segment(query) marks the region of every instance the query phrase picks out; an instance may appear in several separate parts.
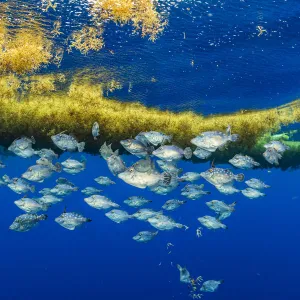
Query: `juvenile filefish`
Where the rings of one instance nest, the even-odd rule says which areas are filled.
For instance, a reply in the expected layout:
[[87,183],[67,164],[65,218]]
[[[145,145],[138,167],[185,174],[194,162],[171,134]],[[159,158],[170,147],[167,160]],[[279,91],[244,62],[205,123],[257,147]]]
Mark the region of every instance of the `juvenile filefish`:
[[114,209],[105,214],[108,218],[114,222],[119,223],[125,222],[126,221],[131,218],[133,217],[130,215],[125,211],[120,210],[116,209]]
[[143,135],[147,140],[149,142],[153,145],[155,146],[162,145],[168,142],[171,143],[172,139],[172,136],[169,136],[159,132],[154,131],[151,131],[147,132],[143,132],[138,135]]
[[90,206],[97,209],[101,210],[113,208],[119,208],[120,206],[116,203],[112,201],[108,198],[104,196],[100,195],[91,195],[93,196],[84,199],[85,202]]
[[181,191],[181,195],[186,197],[189,199],[194,200],[198,199],[204,195],[207,195],[211,193],[209,191],[205,191],[203,190],[204,186],[204,184],[199,185],[193,184],[187,184]]
[[229,164],[230,163],[234,166],[241,169],[252,169],[252,168],[260,166],[260,164],[255,161],[254,160],[254,159],[246,155],[245,156],[240,154],[236,154],[233,158],[229,160]]
[[215,230],[216,229],[222,228],[223,229],[227,229],[227,226],[222,223],[217,219],[214,217],[209,216],[206,216],[198,218],[198,220],[202,225],[211,230],[211,229]]
[[184,171],[180,168],[177,168],[177,167],[176,163],[172,161],[172,162],[161,160],[157,160],[157,163],[160,168],[164,171],[169,173],[178,175]]
[[131,216],[134,218],[141,221],[147,221],[148,219],[157,215],[159,215],[163,214],[163,211],[154,211],[153,209],[149,209],[145,208],[139,210]]
[[19,156],[23,158],[28,158],[36,154],[37,153],[33,150],[32,145],[35,144],[35,140],[32,136],[31,138],[26,137],[22,137],[20,138],[15,140],[8,148],[8,150]]
[[37,225],[40,221],[45,220],[47,219],[47,215],[43,214],[42,215],[30,214],[25,214],[18,216],[10,226],[9,229],[12,230],[20,232],[24,232],[28,231]]
[[7,182],[7,186],[13,191],[18,194],[26,193],[30,191],[30,192],[34,193],[35,189],[35,186],[31,185],[25,180],[21,178],[16,178],[10,179],[6,174],[5,181]]
[[87,187],[81,191],[82,193],[89,196],[92,195],[98,194],[102,192],[102,190],[97,189],[93,187]]
[[267,148],[265,152],[264,151],[263,156],[270,164],[279,165],[279,161],[282,157],[283,156],[279,153],[273,148]]
[[153,150],[153,147],[150,147],[135,139],[129,139],[125,140],[121,140],[120,142],[123,147],[130,153],[133,155],[135,155],[138,157],[145,157],[151,154]]
[[137,208],[152,202],[151,200],[148,200],[143,197],[139,196],[134,196],[130,197],[128,199],[124,200],[124,203],[131,207]]
[[186,230],[189,228],[185,225],[178,223],[177,223],[170,217],[166,216],[162,214],[158,214],[154,216],[149,218],[147,221],[154,227],[159,230],[171,230],[175,228],[179,228],[180,229],[184,228]]
[[216,186],[217,190],[221,193],[227,195],[229,195],[240,192],[241,191],[237,189],[233,186],[229,184],[230,185],[226,185]]
[[47,211],[50,205],[44,204],[42,204],[35,200],[30,198],[25,197],[21,199],[13,202],[16,204],[17,208],[18,207],[24,211],[28,213],[30,213],[34,214],[40,211]]
[[121,173],[125,171],[126,171],[126,166],[124,162],[120,156],[115,154],[112,155],[106,159],[107,164],[109,169],[114,176],[116,176]]
[[47,160],[51,161],[58,158],[58,154],[57,154],[51,149],[42,149],[38,151],[36,151],[36,154],[42,158],[49,159]]
[[221,201],[217,200],[213,200],[209,202],[206,202],[206,205],[216,213],[218,214],[218,220],[223,220],[226,218],[228,218],[235,209],[236,202],[231,203],[233,204],[228,205],[225,203]]
[[181,176],[180,179],[180,180],[192,182],[199,180],[201,177],[200,173],[192,172],[187,172]]
[[28,168],[26,172],[22,174],[22,178],[26,179],[30,181],[37,182],[41,183],[42,182],[46,179],[50,177],[53,173],[54,171],[57,172],[61,172],[61,165],[58,163],[54,164],[56,165],[39,165],[35,165]]
[[177,266],[177,267],[180,273],[180,281],[183,283],[187,284],[191,284],[191,277],[189,272],[185,267],[181,267],[178,263]]
[[247,188],[241,191],[243,195],[251,199],[255,199],[263,196],[267,196],[263,193],[262,193],[259,191],[255,189],[251,188]]
[[209,158],[212,154],[212,152],[205,150],[201,148],[197,147],[194,151],[193,153],[197,158],[201,159],[205,159]]
[[100,176],[94,179],[98,184],[102,185],[107,186],[115,184],[117,184],[109,178],[104,176]]
[[77,191],[79,189],[75,185],[64,178],[58,178],[56,181],[57,185],[54,187],[50,189],[49,188],[45,188],[38,193],[40,193],[44,195],[48,195],[50,194],[58,196],[65,196],[70,194],[73,192]]
[[79,227],[82,225],[82,224],[93,221],[91,219],[84,217],[80,214],[72,212],[68,213],[65,208],[64,212],[59,216],[60,217],[55,218],[55,222],[56,222],[63,227],[69,230],[73,230]]
[[85,170],[86,164],[86,160],[84,156],[81,161],[79,161],[74,159],[70,159],[70,158],[63,162],[62,161],[63,170],[68,173],[72,175],[78,174],[80,172],[84,170]]
[[265,183],[258,179],[253,178],[244,182],[251,188],[260,190],[266,188],[270,188],[270,186],[265,184]]
[[272,141],[268,143],[263,146],[267,149],[271,148],[275,150],[279,153],[282,154],[286,151],[290,149],[290,147],[286,145],[279,141]]
[[174,145],[165,145],[160,147],[151,153],[155,156],[156,156],[161,159],[167,161],[174,161],[182,159],[184,156],[186,159],[190,159],[191,158],[193,153],[192,152],[191,148],[188,147],[184,149],[184,150]]
[[205,281],[200,289],[200,291],[205,292],[214,292],[218,289],[219,285],[223,283],[225,281],[223,280],[217,280],[219,281],[213,280],[208,280],[210,281]]
[[51,195],[44,195],[40,198],[38,200],[39,203],[44,203],[42,204],[50,205],[59,203],[63,201],[63,199],[62,199],[50,194]]
[[92,134],[94,138],[94,140],[97,140],[97,138],[99,135],[99,126],[98,122],[94,122],[93,126],[92,127]]
[[158,232],[159,231],[154,232],[146,231],[142,231],[140,232],[136,235],[133,237],[133,241],[134,240],[138,242],[146,243],[152,240],[157,236]]
[[167,201],[166,201],[164,205],[161,207],[165,210],[171,211],[176,209],[180,207],[182,205],[186,203],[188,201],[182,201],[174,199],[172,199]]
[[85,142],[81,142],[79,143],[73,136],[62,133],[59,133],[59,134],[51,136],[51,138],[53,142],[57,147],[63,151],[67,151],[72,152],[76,151],[78,149],[79,153],[83,151],[85,146]]

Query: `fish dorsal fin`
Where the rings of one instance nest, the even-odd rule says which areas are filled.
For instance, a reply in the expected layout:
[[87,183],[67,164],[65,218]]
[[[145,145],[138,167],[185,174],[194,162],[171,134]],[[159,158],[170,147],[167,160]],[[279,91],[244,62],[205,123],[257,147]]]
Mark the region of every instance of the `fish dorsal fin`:
[[213,159],[211,163],[211,168],[215,168],[215,163],[214,165],[215,159]]
[[65,205],[63,212],[64,215],[67,211],[67,207]]
[[231,127],[229,124],[226,130],[227,137],[228,136],[232,135],[231,134]]

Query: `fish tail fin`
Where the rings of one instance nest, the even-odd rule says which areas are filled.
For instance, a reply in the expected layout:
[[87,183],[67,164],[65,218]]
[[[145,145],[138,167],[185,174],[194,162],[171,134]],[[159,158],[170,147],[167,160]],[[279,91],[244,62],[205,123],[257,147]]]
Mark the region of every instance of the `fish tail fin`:
[[230,140],[231,142],[235,142],[239,139],[239,135],[237,134],[234,134],[230,135]]
[[88,218],[87,217],[87,222],[92,222],[92,219]]
[[270,188],[272,186],[268,185],[266,185],[265,183],[264,188]]
[[235,207],[235,206],[237,203],[237,201],[234,202],[228,206],[234,207]]
[[155,236],[158,235],[159,231],[157,231],[155,232],[154,233]]
[[243,182],[245,177],[244,174],[240,173],[241,174],[237,174],[235,177],[235,179],[239,182]]
[[186,159],[190,159],[192,157],[193,153],[190,147],[188,147],[184,149],[184,156]]
[[253,162],[253,165],[258,167],[259,165],[260,167],[260,163],[256,162]]
[[36,142],[35,138],[32,136],[30,138],[33,144],[37,143]]
[[35,191],[35,186],[33,185],[30,186],[30,190],[33,194]]
[[39,220],[46,220],[48,217],[48,215],[44,214],[43,214],[39,216]]
[[62,170],[62,165],[58,162],[56,163],[55,163],[54,167],[55,165],[55,171],[60,173]]
[[83,152],[83,151],[85,147],[85,142],[82,142],[78,143],[77,147],[79,152]]

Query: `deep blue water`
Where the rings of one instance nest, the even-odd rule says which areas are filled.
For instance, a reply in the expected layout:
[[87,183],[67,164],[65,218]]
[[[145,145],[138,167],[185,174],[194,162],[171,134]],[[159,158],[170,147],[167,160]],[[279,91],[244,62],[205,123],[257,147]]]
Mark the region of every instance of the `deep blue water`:
[[[187,286],[179,281],[179,273],[176,267],[177,262],[187,268],[194,277],[201,275],[205,280],[214,279],[226,280],[215,294],[205,294],[205,299],[260,299],[269,300],[297,299],[299,295],[298,284],[298,271],[300,266],[299,221],[299,170],[284,172],[274,168],[268,170],[253,170],[244,172],[246,179],[253,177],[260,178],[272,187],[266,190],[267,197],[251,200],[239,194],[231,196],[222,195],[211,185],[202,179],[198,183],[205,183],[205,189],[212,193],[196,201],[190,201],[176,211],[166,214],[191,227],[186,231],[178,229],[159,233],[156,239],[146,244],[137,243],[131,238],[138,232],[144,230],[153,230],[150,224],[132,219],[122,224],[117,224],[108,219],[103,212],[92,208],[83,201],[84,195],[79,191],[65,198],[63,203],[52,206],[47,213],[49,218],[27,233],[21,233],[8,230],[9,225],[23,212],[12,203],[21,197],[5,187],[1,189],[0,209],[2,213],[0,221],[1,251],[1,279],[0,299],[7,299],[106,299],[189,299]],[[121,203],[129,196],[140,195],[154,201],[148,206],[159,210],[166,200],[174,198],[182,199],[179,188],[167,196],[160,196],[150,192],[132,187],[111,175],[104,160],[98,156],[86,155],[87,166],[85,171],[74,176],[63,173],[55,175],[41,184],[36,185],[38,191],[45,187],[53,187],[58,176],[66,177],[82,189],[87,186],[101,187],[92,180],[100,175],[109,176],[117,182],[115,186],[104,187],[104,194],[119,204],[130,213],[136,211]],[[228,230],[211,231],[203,229],[201,238],[196,238],[196,230],[199,226],[197,218],[206,214],[213,215],[204,203],[213,199],[224,200],[227,204],[237,200],[236,211],[224,223],[228,225]],[[69,211],[79,212],[93,221],[74,231],[67,230],[57,224],[53,219],[62,213],[65,205]],[[9,157],[4,161],[8,168],[2,169],[1,174],[6,173],[10,176],[18,176],[35,163],[35,158],[25,159],[14,157]],[[208,163],[198,164],[183,161],[179,165],[186,171],[203,171],[210,167]],[[136,159],[130,156],[124,156],[128,165]],[[166,245],[170,242],[174,244],[169,255]],[[66,160],[71,154],[65,153],[58,160]],[[72,154],[72,158],[80,158],[80,154]],[[243,188],[246,184],[240,183],[236,187]]]

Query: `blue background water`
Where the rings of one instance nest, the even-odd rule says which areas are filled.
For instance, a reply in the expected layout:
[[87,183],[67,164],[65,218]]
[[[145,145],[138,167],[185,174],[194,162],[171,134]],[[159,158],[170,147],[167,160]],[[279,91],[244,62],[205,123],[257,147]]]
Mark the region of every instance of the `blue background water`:
[[[176,211],[167,214],[190,227],[187,231],[177,229],[166,232],[160,232],[154,240],[147,244],[140,244],[131,239],[135,234],[142,230],[154,230],[149,224],[134,219],[122,224],[116,224],[104,216],[104,212],[91,208],[83,201],[84,195],[79,191],[65,198],[63,203],[52,206],[47,213],[49,218],[27,233],[11,232],[8,228],[15,218],[23,212],[12,203],[21,197],[7,188],[1,188],[0,219],[1,253],[0,259],[1,271],[1,279],[0,299],[98,299],[188,299],[188,288],[179,281],[179,272],[175,266],[177,263],[187,267],[194,277],[201,275],[205,280],[214,279],[225,279],[224,283],[215,294],[205,294],[205,299],[273,299],[295,299],[299,296],[298,283],[298,271],[300,266],[299,221],[299,170],[291,172],[273,169],[245,171],[246,178],[260,178],[273,187],[266,191],[267,197],[251,200],[241,195],[226,196],[221,194],[209,183],[205,183],[205,189],[211,191],[211,195],[206,196],[196,201],[190,201]],[[222,200],[228,203],[238,201],[235,213],[223,222],[229,226],[228,230],[211,231],[203,229],[203,237],[196,238],[196,230],[199,226],[197,217],[213,214],[204,203],[214,199]],[[113,178],[118,184],[103,188],[104,194],[131,213],[135,211],[122,203],[128,196],[139,195],[154,201],[149,207],[159,210],[166,200],[174,198],[183,199],[178,189],[167,196],[161,196],[129,186],[117,178]],[[82,189],[87,186],[100,187],[93,179],[101,175],[113,177],[108,171],[105,161],[98,156],[87,156],[87,167],[85,171],[74,176],[63,173],[52,177],[41,184],[37,184],[37,191],[45,187],[53,187],[58,176],[63,176],[69,179]],[[94,221],[74,231],[68,231],[54,222],[54,218],[61,214],[65,205],[68,211],[80,212]],[[18,176],[35,162],[34,158],[25,160],[17,157],[8,157],[5,161],[7,168],[0,171],[11,176]],[[194,164],[182,161],[180,165],[186,171],[202,171],[208,168],[209,164]],[[135,160],[130,156],[124,156],[128,165]],[[170,242],[174,244],[169,255],[166,245]],[[71,155],[65,153],[58,160],[63,161]],[[79,154],[72,154],[72,158],[80,158]],[[240,183],[237,187],[242,188],[246,184]]]

